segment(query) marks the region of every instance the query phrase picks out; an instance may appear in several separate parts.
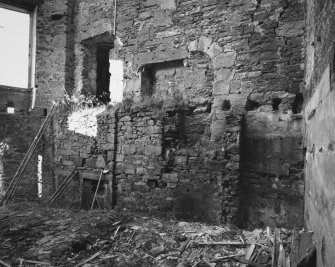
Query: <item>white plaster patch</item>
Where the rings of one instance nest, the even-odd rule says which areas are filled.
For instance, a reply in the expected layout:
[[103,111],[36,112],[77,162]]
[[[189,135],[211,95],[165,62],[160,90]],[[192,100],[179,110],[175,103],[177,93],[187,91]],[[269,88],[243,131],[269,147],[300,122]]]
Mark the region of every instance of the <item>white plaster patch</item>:
[[105,110],[105,107],[98,107],[96,108],[88,108],[75,111],[68,117],[68,129],[71,131],[88,136],[95,137],[97,136],[97,115],[101,113]]

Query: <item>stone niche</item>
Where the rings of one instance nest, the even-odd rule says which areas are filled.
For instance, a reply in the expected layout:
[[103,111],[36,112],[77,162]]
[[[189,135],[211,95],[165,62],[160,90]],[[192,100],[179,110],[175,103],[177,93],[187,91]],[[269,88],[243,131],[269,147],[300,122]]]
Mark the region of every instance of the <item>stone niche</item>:
[[202,51],[198,51],[188,52],[184,47],[166,52],[157,53],[151,52],[140,54],[135,58],[134,63],[139,66],[139,77],[127,81],[126,85],[124,98],[130,98],[136,102],[152,97],[154,99],[168,103],[181,104],[188,104],[194,107],[199,106],[206,106],[212,104],[212,88],[214,80],[214,75],[211,58],[207,54]]
[[83,87],[83,94],[88,95],[94,95],[101,101],[106,103],[110,101],[110,93],[109,89],[110,85],[110,79],[109,66],[110,52],[114,47],[114,36],[108,32],[104,33],[84,40],[80,43],[85,50],[82,75]]
[[170,100],[183,100],[183,76],[185,70],[183,60],[176,60],[174,61],[170,61],[163,63],[149,64],[144,66],[142,71],[141,86],[141,93],[143,97],[154,97],[155,99]]

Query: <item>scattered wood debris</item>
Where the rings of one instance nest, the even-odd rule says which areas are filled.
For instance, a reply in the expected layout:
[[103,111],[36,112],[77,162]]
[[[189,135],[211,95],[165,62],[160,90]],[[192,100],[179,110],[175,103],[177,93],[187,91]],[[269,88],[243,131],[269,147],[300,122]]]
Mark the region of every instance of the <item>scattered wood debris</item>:
[[231,229],[227,226],[210,226],[199,223],[178,222],[170,219],[160,219],[153,217],[144,217],[140,214],[123,212],[95,210],[89,211],[73,211],[61,209],[40,207],[36,204],[23,203],[19,204],[0,208],[0,239],[2,243],[0,247],[0,266],[83,266],[87,267],[94,266],[137,266],[148,267],[152,266],[177,267],[207,266],[212,267],[248,266],[261,267],[275,266],[279,267],[294,267],[306,257],[310,258],[313,252],[311,233],[304,233],[297,230],[290,231],[285,229],[256,229],[252,231],[244,231],[237,229]]

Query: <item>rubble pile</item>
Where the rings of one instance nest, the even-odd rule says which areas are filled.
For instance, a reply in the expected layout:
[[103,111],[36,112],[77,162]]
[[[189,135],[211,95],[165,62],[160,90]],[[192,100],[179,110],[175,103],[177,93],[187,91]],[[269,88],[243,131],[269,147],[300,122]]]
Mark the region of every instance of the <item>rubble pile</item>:
[[[226,226],[211,226],[199,223],[181,222],[165,218],[145,217],[141,214],[122,212],[97,210],[89,211],[73,211],[61,209],[41,207],[37,204],[21,203],[0,208],[0,259],[4,266],[54,266],[130,266],[159,266],[170,267],[213,266],[217,267],[224,266],[272,266],[276,234],[269,229],[256,229],[252,231],[244,231]],[[292,239],[291,231],[277,229],[276,232],[280,232],[282,249],[284,259],[288,254],[288,245]]]

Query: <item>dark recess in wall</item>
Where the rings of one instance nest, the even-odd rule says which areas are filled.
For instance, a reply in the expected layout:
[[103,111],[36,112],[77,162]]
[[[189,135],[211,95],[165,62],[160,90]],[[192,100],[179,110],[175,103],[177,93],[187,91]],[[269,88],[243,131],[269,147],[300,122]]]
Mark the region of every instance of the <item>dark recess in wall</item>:
[[297,114],[301,112],[302,110],[303,105],[303,101],[304,101],[302,93],[297,93],[293,103],[292,104],[292,110],[293,114]]
[[109,58],[109,53],[113,46],[113,44],[103,43],[98,43],[97,48],[97,81],[96,79],[97,85],[97,90],[96,95],[99,100],[105,103],[111,102],[110,101],[110,94],[109,89],[110,85]]

